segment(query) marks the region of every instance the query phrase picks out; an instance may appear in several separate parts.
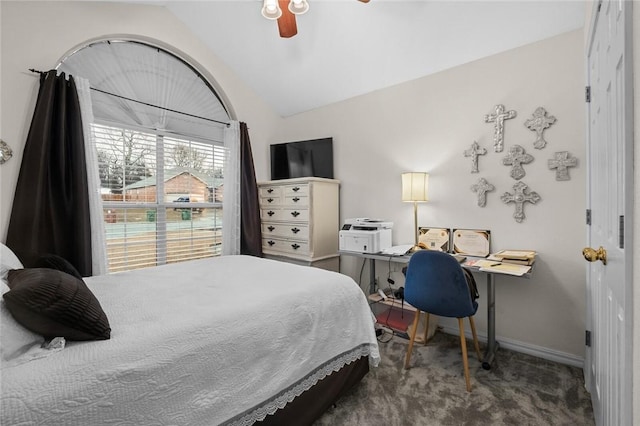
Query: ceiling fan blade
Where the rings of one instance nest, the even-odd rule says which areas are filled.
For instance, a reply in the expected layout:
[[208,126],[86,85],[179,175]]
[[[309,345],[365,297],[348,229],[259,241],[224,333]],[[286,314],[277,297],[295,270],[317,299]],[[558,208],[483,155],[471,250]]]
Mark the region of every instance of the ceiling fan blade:
[[289,0],[279,0],[279,5],[282,11],[282,16],[277,20],[279,31],[280,36],[284,38],[289,38],[295,36],[297,33],[297,27],[295,15],[288,9]]
[[358,1],[365,3],[367,3],[371,0],[360,0]]

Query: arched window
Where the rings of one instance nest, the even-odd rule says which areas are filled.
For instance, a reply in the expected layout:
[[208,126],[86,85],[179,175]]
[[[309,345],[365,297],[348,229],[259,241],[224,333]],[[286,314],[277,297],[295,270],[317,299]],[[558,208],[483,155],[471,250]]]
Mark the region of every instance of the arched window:
[[110,272],[220,255],[222,239],[222,186],[225,168],[223,137],[224,128],[230,119],[227,109],[208,81],[190,64],[162,48],[135,41],[111,40],[92,43],[79,49],[61,61],[57,71],[88,79],[91,89],[91,100],[94,118],[92,129],[98,159],[108,264]]

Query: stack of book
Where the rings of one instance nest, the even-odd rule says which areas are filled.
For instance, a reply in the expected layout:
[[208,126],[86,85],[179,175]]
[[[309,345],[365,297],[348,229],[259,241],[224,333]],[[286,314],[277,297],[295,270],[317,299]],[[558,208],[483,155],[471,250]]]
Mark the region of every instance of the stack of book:
[[488,260],[493,260],[504,263],[516,264],[520,265],[531,266],[535,262],[536,256],[536,252],[531,250],[503,250],[496,253],[491,254],[488,258]]

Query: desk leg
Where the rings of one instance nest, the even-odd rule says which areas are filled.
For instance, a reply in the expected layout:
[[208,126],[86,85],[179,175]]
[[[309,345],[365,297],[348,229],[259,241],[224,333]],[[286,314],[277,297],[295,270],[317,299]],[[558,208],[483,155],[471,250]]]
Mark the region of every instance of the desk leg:
[[491,365],[495,357],[495,354],[500,344],[495,339],[495,291],[493,274],[487,273],[487,310],[488,322],[487,320],[488,333],[487,346],[483,360],[482,367],[486,370],[491,370]]
[[375,285],[376,276],[375,267],[375,259],[369,258],[370,259],[365,259],[369,261],[369,269],[370,279],[369,294],[372,294],[376,292]]

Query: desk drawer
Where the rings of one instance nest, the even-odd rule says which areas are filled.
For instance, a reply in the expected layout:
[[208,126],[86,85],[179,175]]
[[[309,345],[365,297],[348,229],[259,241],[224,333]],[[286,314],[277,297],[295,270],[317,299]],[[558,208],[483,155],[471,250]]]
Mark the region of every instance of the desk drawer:
[[309,236],[309,229],[307,225],[297,224],[268,223],[262,223],[262,233],[263,237],[279,237],[292,238],[304,240],[308,240]]

